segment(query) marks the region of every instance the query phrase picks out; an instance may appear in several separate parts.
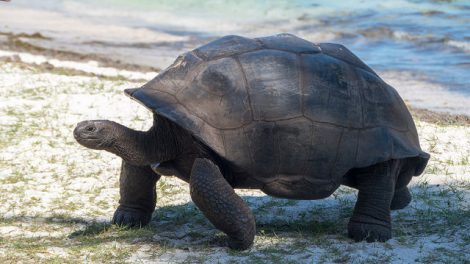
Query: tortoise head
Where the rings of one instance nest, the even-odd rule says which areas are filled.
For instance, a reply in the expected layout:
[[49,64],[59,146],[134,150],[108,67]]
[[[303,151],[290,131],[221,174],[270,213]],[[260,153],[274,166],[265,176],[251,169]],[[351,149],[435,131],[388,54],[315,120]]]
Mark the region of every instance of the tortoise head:
[[85,147],[97,150],[104,150],[115,154],[119,156],[125,161],[130,164],[138,166],[142,166],[170,160],[177,156],[179,145],[175,143],[175,139],[174,130],[164,122],[160,122],[161,124],[153,127],[147,131],[140,131],[134,130],[112,121],[106,120],[89,120],[78,123],[73,132],[74,136],[78,143]]
[[77,124],[75,130],[74,128],[73,134],[78,143],[88,148],[100,150],[107,150],[111,148],[114,144],[119,136],[120,125],[114,122],[106,120],[87,120],[89,121],[84,121]]

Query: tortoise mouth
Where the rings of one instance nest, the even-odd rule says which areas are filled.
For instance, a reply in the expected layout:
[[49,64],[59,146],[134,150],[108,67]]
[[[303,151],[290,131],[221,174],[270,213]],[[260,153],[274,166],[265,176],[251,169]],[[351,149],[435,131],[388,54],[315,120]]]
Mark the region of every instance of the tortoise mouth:
[[73,135],[74,135],[75,140],[80,144],[86,147],[91,148],[98,148],[102,142],[102,140],[101,139],[97,137],[92,135],[88,135],[84,133],[81,133],[74,131]]
[[99,140],[100,138],[94,135],[86,134],[87,133],[82,133],[75,131],[74,132],[74,138],[77,140],[82,140],[86,141],[91,140],[91,141],[95,140]]
[[106,149],[113,146],[114,143],[113,140],[108,140],[94,136],[90,135],[82,135],[78,134],[78,135],[74,133],[74,136],[77,142],[82,145],[88,148],[97,149]]

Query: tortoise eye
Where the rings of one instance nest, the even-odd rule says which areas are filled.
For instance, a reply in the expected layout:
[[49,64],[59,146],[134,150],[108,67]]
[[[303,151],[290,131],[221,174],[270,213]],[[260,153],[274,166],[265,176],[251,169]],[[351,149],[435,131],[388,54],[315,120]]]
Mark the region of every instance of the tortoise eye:
[[89,126],[85,129],[89,132],[93,132],[95,129],[95,127],[93,126]]

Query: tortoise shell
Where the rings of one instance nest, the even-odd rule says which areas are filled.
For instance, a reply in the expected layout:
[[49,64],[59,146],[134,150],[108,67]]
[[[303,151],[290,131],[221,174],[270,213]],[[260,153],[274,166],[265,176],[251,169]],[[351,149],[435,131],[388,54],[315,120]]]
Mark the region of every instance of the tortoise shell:
[[[302,191],[315,198],[327,197],[337,188],[346,172],[353,168],[364,167],[388,160],[415,157],[417,175],[421,173],[430,155],[421,150],[416,129],[409,111],[396,91],[388,85],[371,69],[342,45],[327,43],[315,44],[290,34],[281,34],[273,36],[251,39],[238,36],[226,36],[179,56],[173,64],[141,88],[125,90],[127,94],[143,104],[158,115],[164,116],[189,131],[201,141],[240,170],[246,172],[269,189],[281,189]],[[291,185],[303,185],[296,189]]]

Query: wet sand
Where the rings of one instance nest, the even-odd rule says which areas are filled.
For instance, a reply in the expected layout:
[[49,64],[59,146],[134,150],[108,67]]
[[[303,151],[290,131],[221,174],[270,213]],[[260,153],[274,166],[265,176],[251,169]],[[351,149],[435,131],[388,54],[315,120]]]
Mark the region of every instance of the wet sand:
[[51,38],[43,36],[42,34],[37,32],[32,34],[22,33],[15,34],[10,32],[0,32],[0,49],[12,51],[23,52],[32,54],[45,56],[62,60],[78,61],[80,62],[97,61],[101,66],[136,71],[160,71],[161,69],[157,67],[148,66],[141,64],[136,64],[107,57],[103,55],[86,53],[82,53],[56,49],[47,48],[35,43],[35,41],[53,41]]

